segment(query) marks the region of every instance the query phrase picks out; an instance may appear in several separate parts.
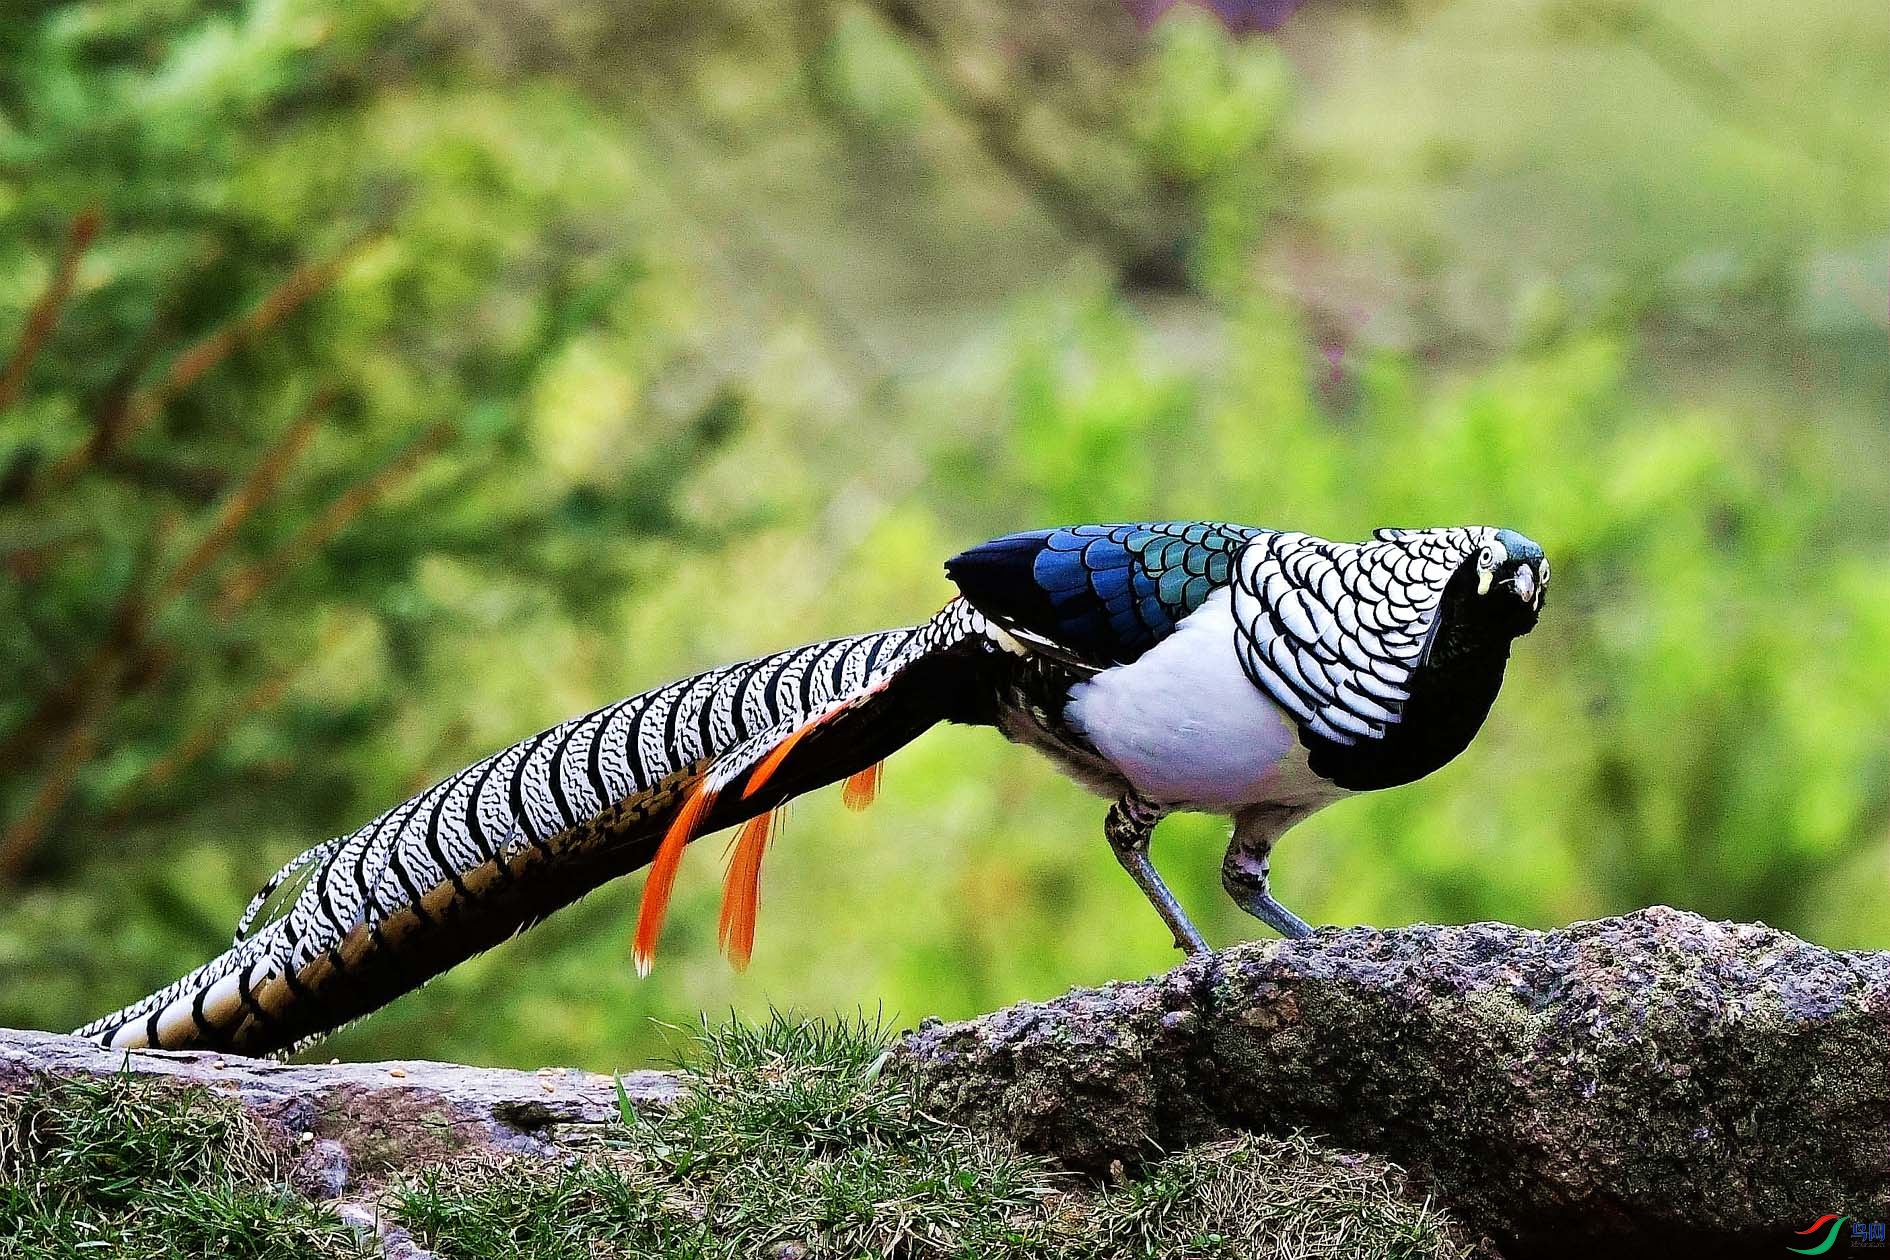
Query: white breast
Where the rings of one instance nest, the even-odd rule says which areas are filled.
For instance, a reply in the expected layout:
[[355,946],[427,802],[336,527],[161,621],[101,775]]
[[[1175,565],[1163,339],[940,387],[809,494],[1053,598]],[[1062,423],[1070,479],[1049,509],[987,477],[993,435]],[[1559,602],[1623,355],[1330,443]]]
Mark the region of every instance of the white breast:
[[1074,687],[1064,714],[1139,792],[1163,804],[1222,813],[1260,802],[1323,804],[1344,794],[1310,772],[1293,720],[1248,679],[1237,658],[1229,592],[1222,589],[1180,624],[1175,633],[1129,665],[1112,668]]

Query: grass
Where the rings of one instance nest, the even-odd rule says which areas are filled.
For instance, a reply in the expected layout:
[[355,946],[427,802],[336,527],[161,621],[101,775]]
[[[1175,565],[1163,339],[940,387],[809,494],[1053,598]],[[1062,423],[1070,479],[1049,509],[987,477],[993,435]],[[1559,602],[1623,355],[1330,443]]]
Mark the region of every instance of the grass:
[[138,1078],[123,1075],[103,1081],[63,1080],[35,1093],[0,1097],[0,1256],[51,1260],[127,1256],[165,1260],[172,1258],[351,1257],[367,1255],[359,1239],[330,1213],[289,1190],[280,1154],[233,1103],[204,1091],[154,1088]]
[[[877,1026],[773,1020],[759,1026],[705,1029],[687,1063],[681,1105],[663,1114],[623,1109],[622,1123],[577,1140],[567,1162],[484,1159],[411,1172],[381,1189],[382,1208],[443,1256],[508,1260],[800,1257],[1236,1257],[1439,1258],[1471,1255],[1470,1236],[1432,1205],[1411,1200],[1397,1171],[1377,1161],[1333,1152],[1305,1139],[1242,1138],[1193,1148],[1152,1164],[1136,1181],[1097,1188],[1009,1145],[926,1118],[885,1065],[886,1036]],[[0,1101],[0,1256],[320,1257],[365,1255],[360,1239],[327,1211],[288,1190],[282,1155],[231,1103],[207,1093],[152,1089],[129,1077],[100,1083],[61,1083],[33,1096]]]

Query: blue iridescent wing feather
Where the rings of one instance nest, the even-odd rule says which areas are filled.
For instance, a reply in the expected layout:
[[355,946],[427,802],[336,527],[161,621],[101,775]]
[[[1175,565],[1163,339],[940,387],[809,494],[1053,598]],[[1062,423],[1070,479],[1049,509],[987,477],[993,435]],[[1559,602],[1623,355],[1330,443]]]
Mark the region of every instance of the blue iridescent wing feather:
[[1008,535],[963,552],[947,563],[947,573],[972,605],[1001,626],[1098,668],[1130,662],[1171,633],[1177,624],[1232,578],[1237,552],[1261,530],[1215,522],[1173,521],[1075,526]]

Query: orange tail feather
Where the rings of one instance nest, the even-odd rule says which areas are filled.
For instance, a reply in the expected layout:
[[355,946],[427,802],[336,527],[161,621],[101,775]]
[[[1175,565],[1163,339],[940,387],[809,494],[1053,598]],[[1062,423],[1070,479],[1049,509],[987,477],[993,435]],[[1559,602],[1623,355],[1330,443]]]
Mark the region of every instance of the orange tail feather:
[[880,789],[884,763],[878,762],[849,777],[845,782],[841,800],[847,809],[857,812],[865,810],[874,803]]
[[652,968],[655,947],[660,934],[684,848],[695,835],[702,821],[714,803],[715,795],[699,781],[678,809],[651,864],[641,900],[633,947],[636,968],[640,976],[647,976]]
[[778,833],[782,810],[776,809],[750,819],[742,828],[735,841],[727,872],[719,929],[720,946],[736,970],[745,969],[752,955],[758,907],[760,871],[765,852]]
[[797,743],[807,734],[817,727],[823,719],[817,719],[796,729],[775,746],[750,774],[743,791],[743,800],[752,797],[772,777]]

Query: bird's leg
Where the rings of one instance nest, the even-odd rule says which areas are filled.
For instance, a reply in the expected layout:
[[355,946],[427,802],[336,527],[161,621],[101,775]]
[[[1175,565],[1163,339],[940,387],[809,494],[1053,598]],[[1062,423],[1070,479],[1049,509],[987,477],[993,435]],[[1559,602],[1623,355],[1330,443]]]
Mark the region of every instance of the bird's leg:
[[1150,842],[1155,828],[1167,811],[1161,806],[1135,793],[1129,793],[1117,800],[1110,809],[1105,824],[1105,834],[1117,859],[1137,884],[1173,934],[1177,947],[1190,954],[1207,952],[1207,945],[1153,865],[1149,855]]
[[1313,935],[1313,929],[1274,898],[1270,892],[1269,869],[1270,852],[1277,837],[1302,815],[1296,811],[1261,807],[1236,814],[1234,831],[1223,862],[1222,879],[1224,887],[1238,906],[1288,939],[1303,939]]

